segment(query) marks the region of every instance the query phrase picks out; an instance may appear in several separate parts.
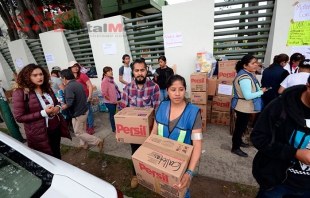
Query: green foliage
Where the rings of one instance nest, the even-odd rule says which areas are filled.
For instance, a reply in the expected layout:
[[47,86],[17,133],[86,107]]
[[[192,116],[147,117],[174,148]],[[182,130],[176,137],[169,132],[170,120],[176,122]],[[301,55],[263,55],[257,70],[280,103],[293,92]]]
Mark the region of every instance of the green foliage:
[[70,30],[77,30],[82,28],[82,26],[75,10],[72,10],[60,15],[59,14],[55,20],[59,26],[65,29]]

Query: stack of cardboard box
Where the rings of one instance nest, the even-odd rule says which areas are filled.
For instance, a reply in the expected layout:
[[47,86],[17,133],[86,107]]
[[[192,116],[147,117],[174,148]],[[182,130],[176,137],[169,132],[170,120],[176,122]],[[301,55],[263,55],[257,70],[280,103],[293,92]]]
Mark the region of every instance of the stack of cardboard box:
[[229,125],[230,123],[230,115],[231,101],[233,89],[232,82],[236,75],[235,66],[237,61],[235,60],[232,60],[228,61],[220,61],[218,65],[218,75],[216,81],[216,85],[215,96],[213,97],[212,104],[212,110],[211,123],[225,125]]
[[191,84],[190,82],[191,90],[191,103],[195,104],[197,106],[201,109],[202,121],[203,128],[202,132],[206,132],[207,115],[208,107],[207,109],[208,93],[208,73],[200,72],[196,72],[190,75]]

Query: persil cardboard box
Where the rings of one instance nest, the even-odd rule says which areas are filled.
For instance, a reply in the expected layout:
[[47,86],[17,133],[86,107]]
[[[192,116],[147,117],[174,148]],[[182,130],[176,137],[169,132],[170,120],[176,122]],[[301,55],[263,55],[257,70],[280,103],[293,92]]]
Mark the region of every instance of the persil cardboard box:
[[223,111],[230,112],[231,100],[232,97],[228,96],[214,96],[213,98],[212,107],[212,111]]
[[132,158],[135,170],[136,171],[139,184],[140,184],[161,195],[167,198],[183,198],[186,192],[186,188],[181,192],[180,192],[172,186],[179,183],[188,166],[189,161],[193,150],[193,146],[162,137],[157,135],[151,134],[140,147],[133,155]]
[[210,96],[214,96],[216,92],[216,86],[217,80],[217,76],[214,76],[208,79],[208,95]]
[[230,123],[230,112],[213,111],[212,111],[211,122],[211,123],[215,124],[224,125],[229,125]]
[[232,87],[233,80],[222,79],[218,79],[216,85],[216,95],[228,96],[232,96],[232,95],[233,85]]
[[207,104],[208,97],[207,93],[208,94],[207,92],[191,92],[191,98],[190,96],[191,102],[191,103],[196,104]]
[[200,72],[195,72],[190,75],[190,81],[191,91],[194,92],[206,92],[208,89],[208,73]]
[[202,133],[205,133],[207,131],[206,124],[207,126],[207,122],[206,118],[203,118],[202,121],[202,125],[203,129],[202,127]]
[[218,64],[218,79],[229,79],[233,80],[236,75],[236,71],[235,68],[237,61],[238,60],[230,60],[228,61],[219,61]]
[[203,118],[207,118],[207,105],[195,104],[198,108],[200,108],[202,118],[205,119]]
[[144,108],[138,107],[127,107],[117,113],[114,117],[115,119],[116,129],[116,133],[119,141],[121,142],[141,144],[144,142],[149,135],[152,129],[154,120],[154,109],[149,107]]

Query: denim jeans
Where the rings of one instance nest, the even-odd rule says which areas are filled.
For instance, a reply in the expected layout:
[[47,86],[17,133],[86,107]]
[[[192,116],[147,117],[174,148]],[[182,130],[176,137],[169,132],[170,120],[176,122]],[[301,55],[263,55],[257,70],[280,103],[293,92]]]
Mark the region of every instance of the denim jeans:
[[162,101],[166,98],[168,97],[166,89],[160,89],[160,101]]
[[116,130],[114,117],[116,110],[116,104],[105,103],[105,104],[108,109],[110,118],[110,122],[112,130],[112,131],[116,132],[114,131]]
[[[257,198],[282,198],[284,195],[291,195],[287,197],[306,198],[309,198],[310,196],[310,191],[304,193],[287,188],[283,186],[280,185],[269,191],[265,191],[260,189],[256,197]],[[286,197],[288,196],[284,196]]]
[[88,113],[89,111],[87,119],[88,125],[90,128],[94,126],[94,120],[92,111],[91,104],[90,102],[87,102],[88,106]]

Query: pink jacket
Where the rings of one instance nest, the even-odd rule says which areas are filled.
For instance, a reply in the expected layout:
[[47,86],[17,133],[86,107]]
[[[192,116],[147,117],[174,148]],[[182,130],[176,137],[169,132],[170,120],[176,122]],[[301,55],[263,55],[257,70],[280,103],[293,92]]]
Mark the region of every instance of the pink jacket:
[[[108,77],[104,77],[104,78],[101,83],[101,89],[102,95],[104,98],[104,100],[111,104],[116,104],[117,102],[116,90],[115,86],[113,82],[109,82]],[[104,96],[109,96],[110,98],[110,100],[109,100]]]

